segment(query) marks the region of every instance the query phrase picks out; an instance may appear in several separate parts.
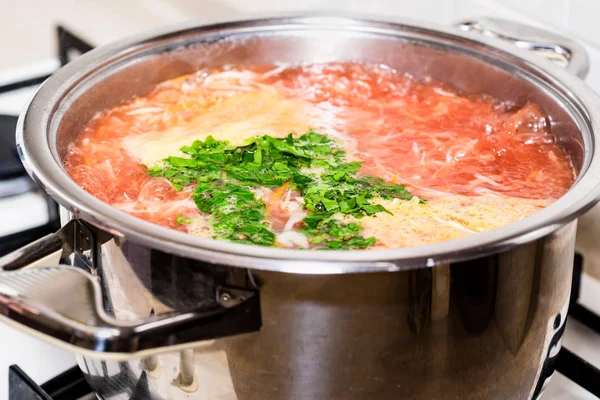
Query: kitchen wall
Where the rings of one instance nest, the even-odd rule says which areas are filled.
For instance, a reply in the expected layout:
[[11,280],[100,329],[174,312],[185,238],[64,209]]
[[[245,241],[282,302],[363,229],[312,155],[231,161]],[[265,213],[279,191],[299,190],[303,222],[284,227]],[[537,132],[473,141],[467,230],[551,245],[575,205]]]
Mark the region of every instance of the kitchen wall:
[[61,21],[95,44],[103,44],[136,32],[192,19],[210,21],[234,18],[253,13],[269,12],[282,13],[300,10],[333,10],[394,16],[447,24],[462,19],[480,16],[496,16],[541,25],[565,33],[586,43],[591,56],[592,68],[588,82],[600,92],[600,25],[597,21],[600,0],[369,0],[305,0],[301,1],[261,0],[61,0],[46,1],[36,0],[22,0],[18,2],[3,2],[3,12],[0,16],[0,70],[17,67],[53,57],[55,46],[54,23]]
[[[577,39],[585,44],[591,58],[592,69],[587,81],[600,93],[600,26],[597,17],[600,12],[600,0],[417,0],[309,0],[297,3],[289,1],[284,3],[271,0],[248,1],[240,0],[227,0],[233,8],[247,12],[255,10],[268,10],[277,4],[276,10],[287,11],[301,9],[320,9],[325,10],[336,9],[354,12],[377,14],[402,17],[444,24],[450,24],[457,21],[482,16],[490,16],[519,21],[552,29]],[[185,7],[186,0],[179,0],[180,6]]]
[[596,18],[600,9],[600,1],[596,0],[454,0],[454,18],[462,18],[483,15],[487,15],[517,20],[544,27],[549,28],[584,43],[590,56],[591,68],[587,81],[596,91],[600,92],[600,26]]

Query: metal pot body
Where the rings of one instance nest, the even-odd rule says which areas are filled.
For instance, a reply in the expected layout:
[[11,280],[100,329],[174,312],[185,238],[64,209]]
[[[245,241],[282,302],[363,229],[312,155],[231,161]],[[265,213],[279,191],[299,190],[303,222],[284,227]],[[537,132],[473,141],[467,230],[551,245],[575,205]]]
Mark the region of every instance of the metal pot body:
[[[142,318],[205,303],[216,276],[225,275],[238,284],[259,287],[262,324],[260,331],[207,341],[195,348],[126,361],[116,361],[79,357],[78,361],[88,381],[99,396],[108,399],[229,399],[234,400],[329,399],[333,400],[370,399],[536,399],[553,370],[553,362],[559,350],[569,301],[576,223],[572,222],[555,232],[528,244],[498,254],[469,261],[435,266],[431,268],[387,273],[330,275],[306,275],[225,268],[167,254],[142,245],[111,241],[102,246],[98,275],[106,289],[106,303],[118,319]],[[73,260],[80,267],[90,260],[77,255]]]

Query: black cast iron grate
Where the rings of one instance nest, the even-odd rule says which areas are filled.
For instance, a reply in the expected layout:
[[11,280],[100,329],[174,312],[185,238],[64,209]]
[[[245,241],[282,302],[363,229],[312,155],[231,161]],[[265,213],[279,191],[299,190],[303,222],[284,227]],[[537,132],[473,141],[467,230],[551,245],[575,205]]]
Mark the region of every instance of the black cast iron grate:
[[73,400],[82,398],[93,393],[90,387],[87,383],[81,371],[77,366],[70,369],[41,385],[37,385],[29,376],[16,365],[9,366],[9,399],[14,400]]
[[[556,370],[600,399],[600,370],[567,349],[563,347],[560,352],[555,366]],[[600,336],[600,317],[596,314],[579,303],[580,292],[581,288],[581,279],[583,271],[583,257],[579,254],[575,254],[570,304],[568,313],[569,317],[578,321]]]

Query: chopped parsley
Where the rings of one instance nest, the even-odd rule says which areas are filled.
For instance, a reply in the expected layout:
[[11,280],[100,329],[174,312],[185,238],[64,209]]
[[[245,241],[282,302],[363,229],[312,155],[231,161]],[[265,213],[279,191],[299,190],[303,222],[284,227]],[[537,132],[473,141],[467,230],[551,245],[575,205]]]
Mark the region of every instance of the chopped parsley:
[[176,223],[179,224],[189,224],[193,222],[193,218],[186,217],[184,214],[180,214],[176,216]]
[[210,218],[215,234],[218,238],[226,239],[237,242],[271,246],[275,240],[275,234],[269,230],[265,218],[266,208],[263,201],[255,197],[254,193],[241,185],[222,181],[207,183],[199,183],[194,191],[193,198],[200,211],[210,214]]
[[[193,198],[199,210],[209,215],[215,238],[238,242],[270,246],[275,245],[275,234],[269,229],[265,204],[251,189],[259,187],[274,188],[289,184],[291,189],[299,191],[307,214],[302,232],[314,247],[322,249],[362,249],[375,245],[376,237],[365,238],[360,234],[362,227],[359,222],[344,222],[344,216],[351,216],[358,219],[382,212],[390,213],[384,206],[371,202],[374,198],[411,200],[413,196],[401,185],[386,184],[381,178],[357,175],[362,162],[345,162],[345,153],[338,143],[312,130],[296,139],[291,134],[284,138],[276,138],[266,135],[250,139],[243,146],[232,146],[226,141],[217,141],[210,135],[203,141],[198,140],[180,149],[187,157],[167,157],[162,164],[147,169],[151,176],[168,178],[177,191],[190,184],[197,184],[193,194]],[[189,223],[189,219],[182,215],[177,217],[177,223]]]

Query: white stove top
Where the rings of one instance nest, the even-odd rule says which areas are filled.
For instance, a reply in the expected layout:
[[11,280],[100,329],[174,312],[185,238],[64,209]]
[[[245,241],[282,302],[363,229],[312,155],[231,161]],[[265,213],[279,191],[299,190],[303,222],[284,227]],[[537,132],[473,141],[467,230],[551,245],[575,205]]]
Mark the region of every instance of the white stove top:
[[[29,193],[0,200],[0,217],[2,221],[0,225],[0,237],[45,224],[48,220],[45,199],[38,193]],[[31,77],[40,76],[51,73],[60,66],[57,60],[49,60],[44,62],[37,63],[21,68],[2,71],[0,75],[0,85],[7,84]],[[0,114],[13,115],[18,116],[25,105],[35,92],[38,87],[31,87],[16,91],[0,94]],[[23,218],[23,210],[27,210],[27,218]]]
[[[0,354],[0,400],[8,399],[8,367],[13,364],[17,364],[38,383],[44,382],[76,364],[74,356],[62,350],[33,338],[7,325],[0,323],[0,338],[2,338],[2,350]],[[28,193],[23,195],[16,196],[0,200],[0,237],[45,224],[48,220],[46,202],[40,194],[34,193]],[[54,60],[47,61],[15,70],[3,71],[0,75],[0,85],[17,81],[26,78],[50,73],[58,67],[58,62]],[[33,87],[0,95],[0,114],[18,115],[37,88]]]
[[[2,349],[0,353],[0,400],[7,399],[8,387],[7,373],[9,365],[18,364],[36,383],[42,383],[76,364],[73,355],[50,345],[46,344],[0,322],[0,338],[2,338]],[[18,231],[47,223],[46,203],[39,194],[30,193],[10,198],[0,200],[0,237]],[[600,335],[596,335],[586,327],[571,319],[567,325],[565,338],[563,344],[569,349],[600,368]],[[549,400],[594,400],[594,397],[560,374],[556,373],[546,389],[543,398]],[[58,67],[57,60],[48,60],[21,68],[0,72],[0,85],[29,77],[50,73]],[[37,88],[27,88],[17,91],[0,95],[0,114],[18,115]],[[584,274],[582,281],[581,303],[590,309],[600,314],[600,282]]]

